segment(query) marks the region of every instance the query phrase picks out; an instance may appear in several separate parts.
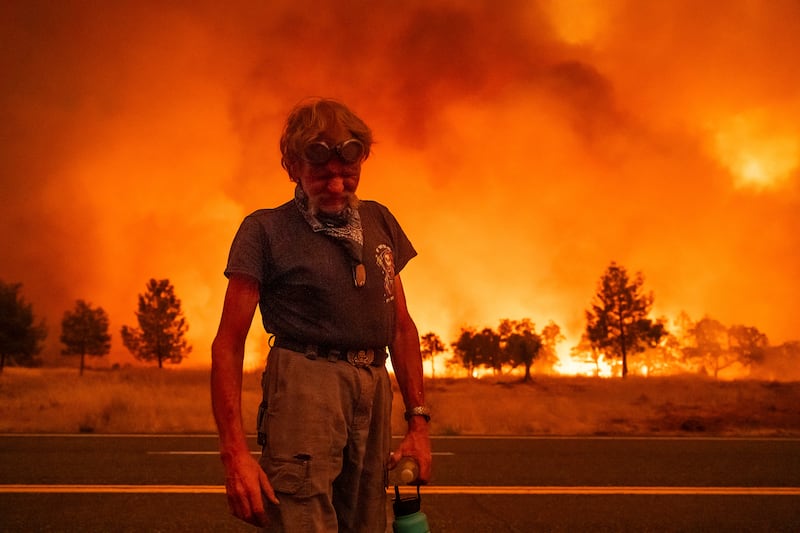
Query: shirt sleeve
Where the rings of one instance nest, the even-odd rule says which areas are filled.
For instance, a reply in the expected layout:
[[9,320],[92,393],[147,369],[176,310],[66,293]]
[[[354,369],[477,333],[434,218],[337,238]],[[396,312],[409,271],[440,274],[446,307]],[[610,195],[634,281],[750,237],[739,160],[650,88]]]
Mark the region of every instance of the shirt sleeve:
[[382,211],[389,228],[393,241],[393,249],[395,268],[395,273],[399,274],[409,261],[418,254],[404,231],[392,213],[388,209],[384,207]]
[[233,240],[230,250],[227,265],[223,275],[229,278],[233,274],[244,274],[254,278],[262,283],[265,278],[267,252],[266,233],[256,217],[250,215],[243,220]]

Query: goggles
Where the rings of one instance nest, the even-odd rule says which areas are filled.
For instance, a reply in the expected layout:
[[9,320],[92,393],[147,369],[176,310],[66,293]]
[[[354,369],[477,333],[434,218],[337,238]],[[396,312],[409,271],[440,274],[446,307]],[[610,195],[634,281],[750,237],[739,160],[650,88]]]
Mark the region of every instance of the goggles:
[[363,143],[357,139],[352,138],[330,147],[325,141],[318,141],[308,144],[303,151],[303,159],[312,165],[319,166],[326,165],[335,153],[343,163],[352,164],[362,161],[366,150]]

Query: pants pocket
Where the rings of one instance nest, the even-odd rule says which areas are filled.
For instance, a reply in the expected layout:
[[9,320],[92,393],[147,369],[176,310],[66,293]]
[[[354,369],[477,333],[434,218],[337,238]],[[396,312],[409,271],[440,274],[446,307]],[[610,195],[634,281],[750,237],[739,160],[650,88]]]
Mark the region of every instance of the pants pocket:
[[309,467],[310,457],[303,455],[299,455],[289,460],[272,459],[268,465],[264,465],[265,471],[274,490],[279,493],[301,496],[307,495],[309,491]]

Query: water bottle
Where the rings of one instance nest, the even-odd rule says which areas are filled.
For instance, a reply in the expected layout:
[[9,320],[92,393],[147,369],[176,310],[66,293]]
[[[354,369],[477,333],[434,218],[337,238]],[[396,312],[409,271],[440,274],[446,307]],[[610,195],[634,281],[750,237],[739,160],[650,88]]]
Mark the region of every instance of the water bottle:
[[417,493],[416,497],[406,498],[401,498],[399,491],[399,487],[395,484],[395,491],[396,497],[393,503],[393,507],[395,519],[392,525],[393,533],[430,533],[430,528],[428,524],[427,517],[421,510],[421,504],[420,487],[417,485]]
[[401,498],[399,490],[399,484],[408,484],[416,480],[419,473],[419,467],[416,461],[410,457],[403,457],[398,463],[394,469],[390,470],[390,483],[395,485],[395,498],[393,505],[395,519],[392,525],[393,533],[430,533],[427,517],[421,510],[421,502],[420,489],[418,485],[416,497]]
[[413,457],[405,456],[398,461],[396,466],[389,471],[389,485],[408,485],[417,479],[419,472],[419,467],[417,462]]

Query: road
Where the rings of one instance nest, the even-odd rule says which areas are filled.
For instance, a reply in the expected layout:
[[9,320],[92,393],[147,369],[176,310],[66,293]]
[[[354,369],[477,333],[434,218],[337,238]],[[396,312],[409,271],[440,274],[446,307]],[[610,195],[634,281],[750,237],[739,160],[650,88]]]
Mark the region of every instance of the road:
[[[435,482],[423,489],[423,506],[433,532],[634,531],[800,531],[800,439],[580,438],[499,437],[495,438],[442,437],[434,439]],[[229,516],[221,483],[222,473],[214,436],[97,436],[83,435],[68,436],[0,435],[0,529],[4,531],[255,531]]]

